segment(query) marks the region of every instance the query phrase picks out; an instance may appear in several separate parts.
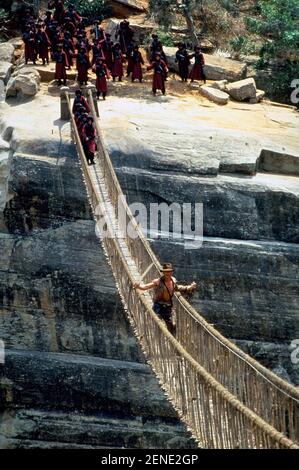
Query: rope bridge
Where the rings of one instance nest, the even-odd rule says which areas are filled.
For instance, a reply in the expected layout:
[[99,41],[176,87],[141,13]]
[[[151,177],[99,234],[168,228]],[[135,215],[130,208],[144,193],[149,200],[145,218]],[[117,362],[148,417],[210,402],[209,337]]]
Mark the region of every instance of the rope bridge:
[[[169,333],[164,322],[160,320],[152,309],[151,293],[133,289],[133,284],[141,280],[146,283],[160,276],[160,264],[127,204],[104,143],[95,108],[92,93],[88,90],[88,98],[97,132],[96,166],[88,166],[72,111],[71,96],[67,90],[61,94],[67,102],[73,134],[89,199],[95,218],[100,216],[104,219],[106,233],[108,229],[117,236],[102,236],[101,241],[110,265],[128,317],[148,361],[172,404],[198,443],[200,448],[299,448],[299,390],[284,381],[246,354],[216,330],[179,294],[175,294],[173,303],[176,314],[176,338]],[[118,219],[120,202],[126,226],[135,231],[134,238],[123,232]]]

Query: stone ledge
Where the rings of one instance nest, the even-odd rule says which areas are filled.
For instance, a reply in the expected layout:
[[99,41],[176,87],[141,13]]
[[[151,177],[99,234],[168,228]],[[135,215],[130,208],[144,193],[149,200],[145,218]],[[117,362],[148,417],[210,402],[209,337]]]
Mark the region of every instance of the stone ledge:
[[257,171],[265,172],[269,173],[294,176],[299,176],[299,154],[297,156],[266,149],[263,149],[257,161]]
[[66,413],[60,410],[50,411],[38,409],[21,410],[17,410],[6,413],[4,424],[0,425],[0,437],[2,432],[5,440],[18,440],[24,447],[34,441],[37,447],[43,446],[48,447],[81,445],[93,447],[98,446],[103,446],[111,448],[171,448],[175,446],[187,448],[196,447],[194,442],[190,439],[183,425],[175,420],[149,419],[144,420],[138,417],[133,419],[119,418],[106,414],[96,414],[88,415],[75,412]]
[[0,371],[1,377],[12,382],[8,391],[2,390],[2,400],[12,394],[14,406],[31,406],[51,409],[60,407],[66,410],[79,410],[85,412],[110,412],[120,417],[149,416],[175,418],[177,415],[161,390],[156,379],[152,374],[149,366],[142,364],[88,356],[69,354],[28,351],[6,350],[5,366]]

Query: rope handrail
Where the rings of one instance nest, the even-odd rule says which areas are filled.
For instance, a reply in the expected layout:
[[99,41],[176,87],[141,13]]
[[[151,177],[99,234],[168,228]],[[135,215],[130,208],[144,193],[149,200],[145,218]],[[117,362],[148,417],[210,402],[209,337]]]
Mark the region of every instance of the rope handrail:
[[[295,441],[299,439],[299,390],[276,375],[251,357],[226,338],[211,325],[180,295],[175,294],[174,307],[177,313],[177,329],[179,341],[195,360],[201,364],[221,383],[250,408],[255,411],[273,426]],[[136,227],[138,238],[133,240],[127,237],[126,242],[134,260],[142,272],[153,262],[153,267],[145,277],[144,282],[148,282],[154,278],[160,276],[160,264],[152,250],[147,239],[138,225],[125,200],[123,203],[129,223]],[[98,137],[98,144],[101,156],[104,160],[103,166],[112,202],[116,211],[118,197],[124,197],[108,153],[105,147],[101,130],[96,116],[91,93],[89,89],[89,102],[94,116]],[[209,354],[206,353],[206,344],[209,344]],[[226,370],[230,370],[229,375]]]
[[[115,238],[104,238],[102,242],[108,255],[119,290],[136,332],[139,337],[141,331],[144,336],[140,340],[150,363],[160,379],[164,388],[184,421],[188,424],[199,443],[205,447],[278,447],[297,448],[296,444],[246,406],[220,383],[189,353],[184,346],[170,334],[165,326],[153,311],[148,299],[141,292],[131,289],[135,281]],[[72,113],[71,121],[86,186],[93,210],[97,207],[101,200],[92,182],[92,170],[88,167],[81,142]],[[211,431],[204,415],[208,408],[210,421],[219,429],[218,415],[224,420],[221,432]],[[114,174],[113,181],[118,183],[112,164],[108,155],[110,165],[106,165],[106,159],[104,154],[100,152],[105,161],[99,162],[106,173],[106,179],[108,169]],[[153,264],[153,269],[159,269],[159,264],[151,249],[148,254]],[[157,354],[158,345],[164,351],[163,361],[160,360],[161,353]],[[100,147],[102,147],[100,130],[95,118],[98,134]],[[233,431],[229,425],[231,416],[234,416]],[[145,329],[145,322],[150,318],[150,324]],[[71,112],[70,98],[67,93],[68,104]],[[136,230],[142,233],[135,220]],[[133,299],[134,309],[129,309]],[[175,370],[178,374],[179,379],[175,379]],[[200,424],[199,415],[205,424]],[[154,333],[158,335],[156,342]],[[176,359],[178,353],[181,359]],[[136,310],[134,317],[131,313]],[[181,302],[186,300],[177,299]],[[207,403],[207,396],[210,397]]]

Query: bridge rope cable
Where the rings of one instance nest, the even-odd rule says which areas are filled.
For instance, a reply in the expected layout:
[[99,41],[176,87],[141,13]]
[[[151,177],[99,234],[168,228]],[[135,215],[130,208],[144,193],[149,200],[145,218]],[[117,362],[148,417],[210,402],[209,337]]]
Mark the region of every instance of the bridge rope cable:
[[[179,340],[187,351],[200,363],[204,362],[205,366],[215,377],[219,381],[229,388],[231,392],[237,395],[245,405],[256,410],[270,423],[295,440],[299,440],[299,414],[298,405],[299,391],[293,386],[284,381],[241,350],[209,324],[204,319],[181,295],[175,295],[174,307],[178,312],[178,326]],[[88,90],[89,100],[92,109],[99,138],[98,144],[105,162],[104,168],[112,197],[116,208],[116,197],[113,193],[114,185],[128,215],[128,220],[134,227],[139,236],[136,240],[126,237],[127,244],[135,261],[140,267],[142,271],[148,267],[150,263],[153,263],[155,273],[151,271],[147,277],[146,282],[160,275],[160,265],[147,240],[132,214],[125,200],[108,153],[103,142],[101,131],[95,112],[91,91]],[[218,352],[218,359],[220,353],[223,357],[222,367],[215,368],[205,353],[200,353],[198,345],[206,343],[207,337],[203,337],[204,330],[210,338],[216,339],[218,348],[222,346],[223,350]],[[184,334],[188,329],[188,324],[192,317],[193,325],[189,329],[194,338],[191,342],[189,334]],[[225,350],[231,352],[238,363],[237,363],[229,356],[225,362]],[[251,374],[258,369],[259,383]],[[197,327],[202,324],[206,326],[205,330]],[[210,343],[209,354],[213,349],[214,345]],[[141,242],[140,249],[136,249],[137,242]],[[194,323],[194,317],[198,319],[198,323]],[[233,374],[227,374],[226,370],[230,370]],[[275,390],[269,389],[269,383]],[[251,390],[255,384],[255,391]],[[143,259],[147,260],[142,264]]]
[[[211,325],[205,325],[204,321],[199,320],[197,316],[193,313],[191,309],[189,311],[190,316],[194,319],[195,322],[200,323],[203,328],[217,341],[236,356],[246,363],[258,374],[262,377],[270,384],[278,390],[287,397],[290,398],[299,404],[299,398],[294,397],[285,390],[277,385],[260,370],[248,361],[246,353],[241,350],[238,351],[233,349],[227,344],[221,340],[218,335],[216,336],[211,330]],[[262,364],[257,363],[260,365]]]
[[[179,340],[185,349],[217,379],[250,408],[259,413],[268,422],[294,440],[299,440],[299,391],[293,386],[289,384],[267,369],[240,349],[209,324],[181,295],[176,294],[174,300],[174,307],[178,311],[177,320],[177,328]],[[104,158],[103,166],[108,185],[115,209],[117,208],[117,195],[121,197],[122,203],[128,217],[126,223],[130,222],[135,228],[139,238],[133,240],[127,236],[126,241],[133,258],[143,272],[152,262],[153,268],[146,277],[146,282],[150,281],[155,277],[160,276],[160,265],[140,227],[127,204],[117,178],[110,157],[105,147],[101,130],[96,116],[92,94],[90,89],[88,95],[98,134],[98,144],[102,158]],[[215,345],[210,343],[209,354],[200,350],[200,346],[212,338],[216,341],[216,350]],[[223,363],[222,368],[218,365],[215,369],[215,362],[219,361],[219,355]],[[225,360],[225,350],[231,353]],[[215,348],[215,352],[213,362],[210,358]],[[198,328],[205,324],[205,329]],[[259,373],[253,377],[252,372]],[[190,318],[193,322],[190,328]],[[204,330],[208,335],[203,336]],[[226,374],[228,369],[231,374]],[[220,345],[223,349],[219,350]]]
[[[145,353],[148,360],[172,403],[178,411],[181,418],[189,427],[200,446],[212,448],[299,448],[294,442],[246,406],[209,373],[184,347],[179,341],[170,334],[165,325],[157,316],[152,309],[149,296],[132,289],[137,274],[145,271],[137,261],[135,274],[129,250],[126,257],[124,253],[126,243],[122,245],[119,238],[102,237],[102,243],[107,255],[122,299],[130,321]],[[88,166],[71,108],[70,95],[66,93],[71,119],[72,129],[90,202],[94,213],[97,206],[102,203],[101,194],[105,196],[105,192],[113,197],[107,204],[106,217],[113,217],[108,205],[114,206],[117,186],[110,187],[108,178],[112,165],[107,162],[101,150],[100,134],[98,134],[99,152],[96,168]],[[155,267],[158,261],[151,259]],[[108,187],[100,188],[96,184]],[[148,276],[153,274],[150,268]],[[139,230],[137,223],[134,229]],[[118,182],[114,174],[113,180]],[[152,258],[151,253],[147,255]]]

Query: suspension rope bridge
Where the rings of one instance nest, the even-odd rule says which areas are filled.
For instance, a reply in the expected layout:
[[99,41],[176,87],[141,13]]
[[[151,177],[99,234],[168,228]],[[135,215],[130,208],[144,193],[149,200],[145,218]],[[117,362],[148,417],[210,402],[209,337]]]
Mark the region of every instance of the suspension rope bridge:
[[[77,150],[90,203],[96,220],[101,219],[101,225],[110,236],[101,236],[101,241],[114,276],[116,284],[131,324],[145,354],[162,387],[181,418],[202,448],[299,448],[299,391],[264,367],[237,347],[214,328],[179,294],[175,294],[173,304],[176,314],[176,338],[170,334],[164,322],[160,320],[152,309],[151,293],[138,291],[133,288],[134,283],[142,281],[146,283],[160,276],[160,264],[127,204],[105,145],[96,113],[92,92],[87,90],[88,98],[97,132],[97,144],[96,165],[88,166],[72,111],[71,96],[67,90],[61,94],[67,101],[73,137]],[[134,233],[134,238],[121,228],[130,226]],[[120,206],[126,219],[124,225],[120,224]]]

